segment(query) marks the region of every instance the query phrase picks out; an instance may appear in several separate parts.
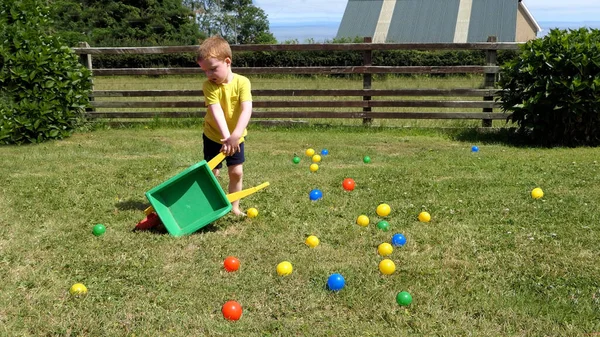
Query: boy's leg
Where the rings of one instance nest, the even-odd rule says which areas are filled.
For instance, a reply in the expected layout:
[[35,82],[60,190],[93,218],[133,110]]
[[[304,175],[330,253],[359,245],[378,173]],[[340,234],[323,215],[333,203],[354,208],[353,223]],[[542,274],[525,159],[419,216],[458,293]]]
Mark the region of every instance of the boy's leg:
[[[233,165],[229,166],[228,165],[229,181],[228,193],[232,193],[237,192],[242,190],[243,182],[243,167],[242,163],[237,165]],[[239,206],[239,200],[235,200],[237,201],[232,202],[232,212],[237,215],[243,214]]]
[[[231,156],[226,158],[228,169],[229,178],[229,182],[228,193],[232,193],[237,192],[242,190],[243,184],[243,164],[245,161],[245,142],[240,144],[240,151]],[[240,208],[239,204],[239,200],[235,200],[237,201],[232,202],[232,212],[237,215],[242,215],[243,213]]]

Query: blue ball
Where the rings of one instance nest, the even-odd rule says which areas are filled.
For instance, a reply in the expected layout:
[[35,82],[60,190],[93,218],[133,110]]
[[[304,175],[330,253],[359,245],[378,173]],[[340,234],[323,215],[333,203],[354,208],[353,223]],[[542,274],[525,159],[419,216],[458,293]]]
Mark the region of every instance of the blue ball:
[[321,199],[323,196],[323,194],[321,190],[317,189],[314,189],[310,191],[309,196],[310,200],[315,201]]
[[338,273],[333,273],[335,274],[330,275],[328,279],[327,284],[328,288],[333,291],[338,291],[344,288],[345,284],[345,280],[343,276],[342,275]]
[[478,146],[472,146],[471,151],[474,152],[478,152],[479,150]]
[[326,149],[322,149],[324,150],[321,150],[321,155],[328,155],[329,153],[330,152]]
[[399,246],[403,246],[405,243],[406,245],[406,239],[404,235],[399,233],[393,235],[391,241],[392,245],[397,247]]

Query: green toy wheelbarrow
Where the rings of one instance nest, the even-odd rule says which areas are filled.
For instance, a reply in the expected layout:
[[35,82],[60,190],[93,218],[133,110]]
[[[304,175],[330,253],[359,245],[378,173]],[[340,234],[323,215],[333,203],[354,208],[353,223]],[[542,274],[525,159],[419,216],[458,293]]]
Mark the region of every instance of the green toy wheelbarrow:
[[162,222],[169,233],[173,236],[179,236],[188,235],[222,217],[231,211],[232,207],[231,202],[241,199],[269,186],[269,181],[254,187],[226,195],[212,171],[219,163],[225,159],[225,155],[221,153],[208,162],[204,160],[189,167],[175,176],[146,192],[145,196],[152,205],[145,210],[147,217],[137,225],[135,229],[149,229]]

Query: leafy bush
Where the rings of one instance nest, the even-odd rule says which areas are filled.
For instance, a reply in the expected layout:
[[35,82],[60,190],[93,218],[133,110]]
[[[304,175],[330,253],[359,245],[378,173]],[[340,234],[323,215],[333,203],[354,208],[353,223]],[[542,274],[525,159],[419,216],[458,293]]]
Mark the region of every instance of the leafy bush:
[[500,97],[502,101],[502,109],[512,113],[507,120],[517,123],[520,131],[534,143],[545,146],[572,146],[585,145],[596,146],[600,144],[600,30],[583,28],[578,30],[552,30],[544,38],[533,40],[522,46],[520,57],[509,62],[502,67],[499,85],[504,90]]
[[49,26],[48,9],[40,0],[3,0],[0,5],[0,62],[0,143],[9,144],[35,143],[50,139],[58,139],[66,137],[74,130],[88,105],[91,88],[91,73],[78,62],[78,57],[57,39],[46,32]]

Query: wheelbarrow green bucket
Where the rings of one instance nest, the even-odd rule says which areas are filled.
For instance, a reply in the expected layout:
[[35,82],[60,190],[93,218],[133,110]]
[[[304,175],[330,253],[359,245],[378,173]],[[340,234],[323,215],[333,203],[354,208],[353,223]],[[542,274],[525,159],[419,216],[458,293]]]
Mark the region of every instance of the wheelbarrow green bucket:
[[146,214],[155,211],[170,234],[174,236],[181,236],[190,234],[222,217],[231,211],[231,202],[249,195],[269,185],[267,182],[255,187],[227,195],[221,187],[212,170],[219,163],[224,159],[224,155],[220,154],[208,162],[204,160],[189,167],[175,176],[148,191],[145,194],[152,207],[146,210]]

